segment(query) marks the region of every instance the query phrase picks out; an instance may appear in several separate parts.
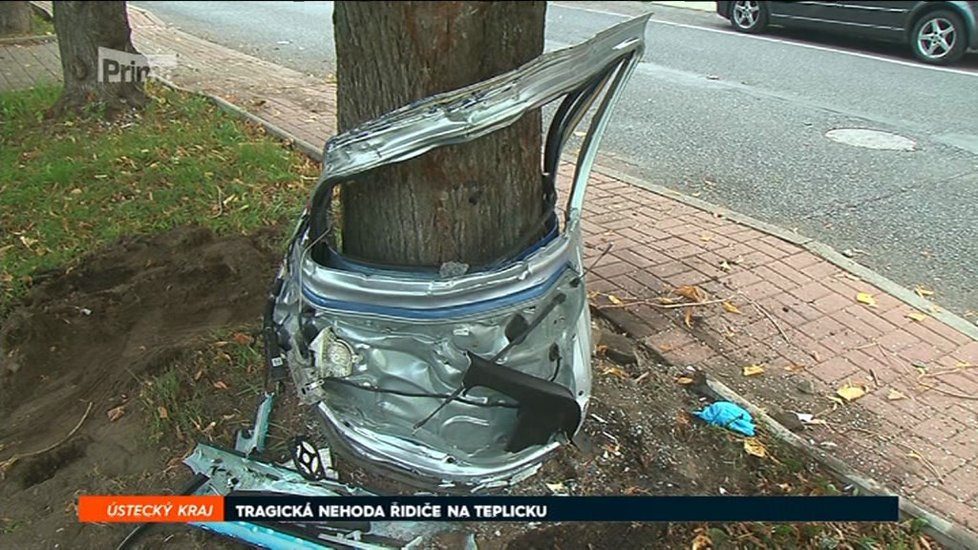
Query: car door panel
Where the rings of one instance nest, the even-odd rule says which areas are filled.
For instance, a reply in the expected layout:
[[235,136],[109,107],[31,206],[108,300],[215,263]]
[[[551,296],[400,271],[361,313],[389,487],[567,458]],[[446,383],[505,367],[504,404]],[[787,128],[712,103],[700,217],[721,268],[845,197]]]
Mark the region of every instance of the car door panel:
[[786,2],[769,2],[770,19],[773,24],[793,27],[806,28],[828,31],[837,31],[844,26],[840,23],[840,9],[837,1],[817,0],[798,0]]
[[877,37],[898,39],[902,36],[904,27],[910,11],[917,2],[905,2],[889,0],[840,0],[836,3],[838,7],[837,15],[842,25],[851,32]]

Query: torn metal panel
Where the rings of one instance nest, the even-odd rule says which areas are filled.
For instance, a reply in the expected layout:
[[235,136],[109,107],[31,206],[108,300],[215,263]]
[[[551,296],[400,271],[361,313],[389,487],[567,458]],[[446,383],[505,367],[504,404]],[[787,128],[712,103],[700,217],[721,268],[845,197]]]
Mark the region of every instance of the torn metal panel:
[[[266,524],[233,521],[221,522],[195,523],[191,525],[264,548],[294,548],[384,550],[419,547],[426,539],[436,534],[459,529],[453,525],[441,523],[377,521],[337,522],[278,522]],[[296,471],[276,465],[244,457],[238,453],[203,444],[199,444],[183,462],[195,473],[206,477],[207,481],[198,487],[193,495],[281,494],[309,496],[375,496],[372,492],[331,480],[308,481]]]
[[[590,322],[581,258],[580,213],[590,169],[610,111],[643,51],[646,16],[620,24],[577,46],[541,56],[518,69],[465,88],[418,101],[329,140],[324,149],[324,169],[310,203],[299,222],[271,296],[264,326],[269,367],[274,378],[286,365],[301,400],[317,409],[332,446],[366,464],[412,484],[446,490],[478,491],[512,484],[534,471],[548,454],[571,438],[579,428],[591,395]],[[431,269],[365,264],[346,257],[329,245],[330,201],[336,184],[356,185],[356,176],[381,166],[404,161],[439,147],[470,141],[514,123],[525,113],[562,99],[550,125],[544,157],[544,194],[550,207],[544,218],[548,231],[542,239],[482,267],[454,265]],[[578,125],[589,113],[591,120],[581,148],[563,220],[557,214],[555,178],[562,150]]]

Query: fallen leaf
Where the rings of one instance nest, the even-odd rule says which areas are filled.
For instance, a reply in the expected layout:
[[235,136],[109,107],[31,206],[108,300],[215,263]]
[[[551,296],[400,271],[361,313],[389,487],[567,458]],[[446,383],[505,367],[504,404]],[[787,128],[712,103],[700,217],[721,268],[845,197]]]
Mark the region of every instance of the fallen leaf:
[[605,367],[600,374],[605,375],[613,375],[620,378],[628,378],[627,373],[622,369],[618,367]]
[[756,438],[750,437],[745,439],[743,446],[746,453],[760,458],[766,458],[768,453],[765,446]]
[[232,336],[232,340],[236,343],[240,345],[249,345],[254,342],[254,338],[250,335],[238,332],[240,333],[236,333]]
[[741,314],[740,310],[732,303],[728,301],[724,301],[722,304],[724,308],[727,312],[737,314]]
[[793,364],[789,364],[784,367],[784,370],[788,372],[796,372],[804,369],[805,367],[801,365]]
[[918,285],[914,287],[914,292],[919,296],[923,298],[934,295],[934,291],[925,287]]
[[227,390],[228,388],[227,384],[222,381],[217,381],[213,383],[213,387],[216,389],[223,390]]
[[608,294],[607,296],[609,301],[613,304],[616,305],[622,305],[623,303],[618,297],[612,294]]
[[713,543],[709,536],[705,533],[698,533],[691,543],[691,550],[703,550],[708,549],[713,547]]
[[753,364],[748,366],[743,367],[742,372],[743,376],[754,376],[759,375],[764,373],[764,367],[759,365]]
[[728,272],[732,270],[732,268],[729,263],[725,260],[719,264],[719,268],[723,271]]
[[672,351],[675,346],[671,344],[666,343],[659,346],[658,348],[660,352],[665,353]]
[[836,394],[846,402],[851,402],[865,395],[866,391],[864,387],[847,383],[837,390]]
[[686,307],[684,313],[684,322],[687,327],[692,329],[692,319],[693,313],[692,308]]
[[110,421],[113,422],[124,416],[125,412],[125,405],[120,405],[107,411],[107,415]]
[[875,307],[876,303],[875,299],[871,294],[863,292],[857,293],[856,300],[859,302],[871,307]]
[[906,316],[909,318],[917,322],[923,322],[927,317],[927,315],[921,312],[917,311],[912,311]]
[[700,240],[705,241],[710,241],[714,238],[711,234],[707,233],[704,233],[700,235]]
[[560,482],[555,483],[545,483],[545,485],[551,492],[556,494],[561,493],[566,493],[566,487]]
[[159,406],[157,410],[159,418],[162,419],[168,419],[168,413],[167,409],[163,406]]
[[687,299],[694,302],[700,302],[705,301],[706,297],[705,293],[697,287],[690,285],[684,285],[673,290],[674,293]]
[[971,367],[975,366],[968,362],[962,361],[957,361],[955,365],[956,368],[973,368]]
[[887,399],[892,401],[895,400],[899,400],[906,399],[906,395],[899,391],[892,388],[887,395]]
[[680,377],[676,379],[676,382],[681,385],[689,385],[694,383],[696,381],[692,378],[687,376],[680,376]]

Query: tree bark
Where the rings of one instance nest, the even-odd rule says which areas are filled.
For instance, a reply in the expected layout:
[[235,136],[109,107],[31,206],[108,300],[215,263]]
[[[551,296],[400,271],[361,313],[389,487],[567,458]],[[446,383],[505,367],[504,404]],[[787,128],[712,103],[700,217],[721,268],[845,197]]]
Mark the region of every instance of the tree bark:
[[0,36],[17,35],[21,35],[28,34],[31,30],[31,9],[28,1],[21,1],[8,1],[0,2]]
[[131,34],[125,1],[111,1],[99,2],[54,0],[53,5],[55,30],[57,35],[63,72],[64,88],[61,96],[49,114],[56,116],[66,111],[79,111],[94,105],[101,105],[109,117],[123,110],[142,107],[148,102],[143,86],[144,75],[138,73],[120,82],[109,82],[99,78],[98,47],[139,55],[131,41]]
[[[381,168],[344,187],[340,197],[343,211],[342,242],[344,254],[371,261],[406,266],[437,266],[450,261],[477,266],[493,260],[506,251],[528,245],[543,235],[543,225],[538,223],[544,208],[541,167],[541,113],[533,112],[510,127],[466,144],[439,149],[398,165]],[[512,69],[543,53],[546,2],[341,2],[335,4],[334,13],[338,91],[338,121],[341,132],[423,97],[469,85]]]

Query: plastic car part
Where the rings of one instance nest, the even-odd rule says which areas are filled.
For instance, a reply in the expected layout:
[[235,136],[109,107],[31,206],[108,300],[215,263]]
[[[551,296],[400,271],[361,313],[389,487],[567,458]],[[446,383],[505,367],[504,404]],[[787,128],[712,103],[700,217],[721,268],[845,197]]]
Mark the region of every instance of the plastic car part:
[[[270,378],[275,379],[286,365],[301,400],[319,411],[331,448],[401,480],[429,488],[470,491],[509,485],[534,472],[542,460],[578,430],[590,397],[590,321],[582,270],[580,216],[589,173],[611,109],[643,53],[646,16],[622,23],[577,46],[544,55],[515,70],[471,86],[415,102],[329,140],[324,149],[323,173],[299,222],[272,290],[264,329]],[[547,235],[484,266],[444,269],[367,264],[344,256],[330,245],[330,203],[336,185],[357,185],[357,176],[378,167],[408,160],[435,148],[470,141],[510,125],[526,113],[560,100],[546,138],[542,183],[546,207],[540,218]],[[580,148],[562,220],[558,217],[556,179],[562,151],[581,122],[591,116]],[[534,319],[559,296],[563,296],[540,325],[520,338],[528,319]],[[505,358],[485,360],[509,348]],[[532,402],[543,399],[549,406],[541,409]],[[342,342],[332,355],[330,345]]]

